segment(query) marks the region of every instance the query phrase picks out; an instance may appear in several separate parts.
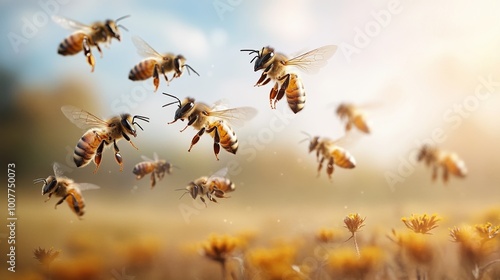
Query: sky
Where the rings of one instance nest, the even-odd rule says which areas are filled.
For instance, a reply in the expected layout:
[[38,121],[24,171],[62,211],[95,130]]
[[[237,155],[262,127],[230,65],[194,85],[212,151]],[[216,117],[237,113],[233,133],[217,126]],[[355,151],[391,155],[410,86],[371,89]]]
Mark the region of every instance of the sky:
[[[335,106],[342,102],[351,102],[364,106],[373,125],[373,135],[354,134],[350,148],[389,168],[397,168],[397,157],[404,157],[424,139],[431,138],[436,129],[446,134],[444,143],[456,148],[461,145],[459,140],[470,133],[469,127],[479,126],[480,131],[499,135],[498,127],[489,122],[500,102],[495,81],[500,79],[498,68],[500,42],[498,16],[500,5],[497,1],[443,1],[428,3],[417,1],[372,1],[368,3],[337,1],[248,1],[243,0],[189,1],[39,1],[2,1],[0,15],[3,21],[0,32],[4,37],[0,51],[0,64],[12,71],[23,85],[49,85],[70,77],[77,77],[93,86],[95,92],[89,93],[101,100],[106,112],[95,112],[104,116],[126,110],[139,114],[146,112],[153,119],[161,120],[150,125],[161,130],[173,116],[174,108],[159,108],[158,104],[171,102],[160,92],[167,92],[182,98],[191,96],[202,102],[211,103],[222,100],[233,107],[248,106],[256,108],[260,114],[246,124],[250,128],[240,133],[255,133],[271,125],[271,120],[280,114],[290,113],[283,99],[275,112],[269,108],[268,95],[271,86],[253,87],[261,73],[254,73],[250,57],[239,49],[258,49],[269,45],[290,56],[329,44],[338,45],[338,50],[319,73],[311,75],[297,71],[304,83],[307,95],[306,109],[291,118],[291,123],[272,140],[293,145],[303,138],[301,131],[335,139],[344,136],[343,126],[334,114]],[[108,48],[104,47],[102,59],[95,49],[96,67],[93,74],[81,54],[65,58],[56,53],[57,46],[70,32],[50,20],[52,13],[84,23],[132,15],[121,22],[129,31],[122,31],[122,42],[114,40]],[[143,58],[137,54],[131,36],[140,36],[159,52],[181,53],[201,77],[186,74],[168,85],[161,78],[158,93],[152,93],[152,79],[135,83],[127,79],[129,70]],[[490,80],[486,98],[481,100],[473,94]],[[463,113],[458,109],[471,102]],[[397,139],[388,146],[388,139]]]

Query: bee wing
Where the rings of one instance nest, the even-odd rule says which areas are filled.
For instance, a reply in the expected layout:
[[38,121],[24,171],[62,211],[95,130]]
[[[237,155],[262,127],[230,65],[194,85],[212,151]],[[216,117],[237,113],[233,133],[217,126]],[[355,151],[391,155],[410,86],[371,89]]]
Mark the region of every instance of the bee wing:
[[88,183],[75,183],[75,187],[77,187],[80,191],[93,190],[100,189],[100,187],[94,184]]
[[337,45],[328,45],[310,51],[286,61],[286,65],[290,66],[294,66],[300,69],[304,72],[313,74],[318,72],[318,70],[326,65],[328,59],[333,56],[337,49]]
[[146,156],[142,155],[141,158],[145,161],[150,162],[154,161],[153,160]]
[[62,107],[61,106],[61,110],[66,117],[74,124],[78,127],[82,129],[87,129],[91,128],[107,126],[107,122],[84,110],[73,106],[67,105]]
[[154,151],[153,158],[156,162],[159,161],[159,157],[157,153],[155,152]]
[[229,109],[212,111],[208,112],[208,116],[212,116],[229,121],[231,124],[238,125],[238,126],[243,125],[244,122],[249,120],[256,116],[257,112],[258,111],[254,108],[250,107],[236,107],[238,108],[233,108]]
[[53,15],[52,18],[53,21],[63,27],[63,28],[72,30],[91,31],[92,27],[88,25],[75,21],[70,19],[55,15]]
[[141,38],[138,36],[133,36],[132,39],[133,43],[135,46],[137,50],[138,54],[146,58],[152,58],[150,57],[163,59],[163,56],[160,54]]
[[54,175],[57,177],[62,177],[64,173],[64,168],[60,163],[56,162],[53,163],[53,167]]
[[224,167],[213,174],[208,178],[207,182],[211,180],[213,178],[220,177],[224,177],[226,176],[228,172],[228,168],[226,167]]

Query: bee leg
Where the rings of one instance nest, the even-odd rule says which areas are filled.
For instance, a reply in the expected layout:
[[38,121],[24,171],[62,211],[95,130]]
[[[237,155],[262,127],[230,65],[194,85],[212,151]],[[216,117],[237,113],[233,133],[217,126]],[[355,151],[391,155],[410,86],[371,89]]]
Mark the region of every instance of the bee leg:
[[268,77],[266,72],[263,72],[261,75],[261,76],[254,86],[262,86],[266,84],[270,81],[270,78],[266,78]]
[[[198,116],[196,116],[190,115],[189,120],[186,126],[181,130],[179,131],[182,132],[187,128],[187,127],[193,125],[191,124],[195,123],[198,118]],[[194,117],[191,117],[192,116]]]
[[57,209],[57,206],[64,202],[66,199],[70,194],[69,193],[67,194],[58,201],[55,205],[55,209]]
[[329,177],[330,181],[331,180],[333,171],[334,171],[334,161],[333,157],[331,157],[328,163],[327,168],[327,173]]
[[94,157],[94,162],[96,165],[96,167],[93,173],[96,173],[100,165],[102,157],[102,153],[104,146],[106,142],[104,141],[102,141],[98,148],[97,147],[96,153]]
[[346,124],[346,127],[345,128],[347,132],[351,130],[352,126],[351,122],[348,121]]
[[214,138],[214,146],[213,146],[216,159],[219,160],[218,155],[220,151],[220,138],[218,130],[216,126],[214,126],[207,130],[208,134],[209,133],[213,132],[215,129]]
[[53,193],[49,193],[48,198],[43,202],[45,202],[49,201]]
[[207,207],[207,206],[206,202],[204,198],[200,196],[201,201],[205,204],[205,207]]
[[89,40],[86,36],[83,40],[83,51],[85,56],[86,56],[88,64],[92,66],[91,71],[92,73],[94,70],[95,63],[95,59],[91,52],[90,43],[89,45]]
[[319,160],[318,172],[317,177],[321,176],[320,175],[321,170],[323,166],[323,163],[325,158],[324,157],[320,157],[322,158]]
[[155,64],[153,74],[153,81],[155,89],[154,92],[156,92],[159,86],[159,65],[157,64]]
[[115,140],[113,141],[115,153],[115,159],[120,166],[120,171],[123,171],[123,160],[118,147]]
[[275,84],[271,90],[270,93],[270,105],[271,109],[276,109],[276,98],[278,91],[278,83],[275,83]]
[[435,181],[437,177],[438,167],[439,166],[433,166],[432,177],[432,181]]
[[200,129],[198,133],[194,136],[191,142],[190,149],[189,147],[188,152],[190,152],[193,146],[199,141],[200,137],[204,134],[205,130],[205,127],[202,127],[202,129]]
[[151,189],[153,189],[156,183],[155,177],[155,173],[153,172],[152,171],[151,178]]
[[443,180],[445,184],[448,182],[449,177],[449,173],[447,168],[445,166],[443,169]]
[[97,49],[100,54],[100,58],[104,57],[103,56],[103,55],[102,51],[100,47],[96,42],[95,45]]
[[287,88],[288,88],[290,79],[290,74],[287,74],[280,79],[280,80],[284,80],[283,83],[282,83],[277,96],[277,101],[281,100],[283,97]]
[[[169,86],[169,82],[170,82],[165,72],[165,70],[163,66],[161,67],[161,71],[167,83],[167,86]],[[174,75],[172,79],[175,78],[175,75]]]

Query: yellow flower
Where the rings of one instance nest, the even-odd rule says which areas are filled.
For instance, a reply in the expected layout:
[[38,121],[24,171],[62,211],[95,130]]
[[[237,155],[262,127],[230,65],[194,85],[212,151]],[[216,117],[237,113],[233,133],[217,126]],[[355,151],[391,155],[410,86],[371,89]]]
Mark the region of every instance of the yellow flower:
[[259,248],[249,251],[246,258],[251,268],[255,269],[255,275],[261,275],[262,277],[257,279],[301,279],[301,274],[293,269],[295,258],[297,253],[295,248],[290,245],[286,245],[282,244],[272,248]]
[[389,238],[397,243],[404,251],[409,258],[414,261],[421,264],[426,264],[430,263],[433,259],[434,255],[433,246],[422,235],[414,232],[411,232],[403,234],[399,234],[394,230],[392,231],[394,238]]
[[337,240],[338,235],[336,231],[332,229],[330,229],[322,228],[318,230],[315,237],[317,238],[315,239],[322,243],[328,243],[333,242],[336,238]]
[[226,235],[217,235],[213,234],[209,236],[208,240],[201,244],[201,249],[202,249],[201,253],[208,258],[220,262],[225,262],[226,260],[240,244],[240,240],[238,238]]
[[34,258],[36,259],[43,265],[49,265],[59,256],[60,252],[61,251],[54,251],[52,247],[48,250],[44,249],[40,248],[33,250]]
[[374,246],[370,246],[362,249],[359,256],[354,252],[345,248],[337,250],[331,251],[328,258],[328,264],[334,277],[341,278],[356,278],[363,279],[367,277],[371,272],[375,272],[383,262],[384,258],[384,254],[381,248]]
[[492,239],[497,236],[500,232],[500,226],[497,226],[493,227],[491,223],[487,222],[486,224],[481,224],[475,225],[476,232],[477,232],[482,242],[485,242]]
[[438,227],[437,222],[441,220],[434,214],[430,217],[426,214],[421,215],[417,216],[413,214],[408,218],[404,217],[401,219],[402,221],[406,226],[408,228],[416,233],[429,234],[430,234],[429,231],[437,227]]
[[364,222],[366,218],[360,218],[362,217],[358,214],[356,213],[354,214],[349,214],[344,220],[345,226],[351,233],[353,235],[358,231],[364,226]]

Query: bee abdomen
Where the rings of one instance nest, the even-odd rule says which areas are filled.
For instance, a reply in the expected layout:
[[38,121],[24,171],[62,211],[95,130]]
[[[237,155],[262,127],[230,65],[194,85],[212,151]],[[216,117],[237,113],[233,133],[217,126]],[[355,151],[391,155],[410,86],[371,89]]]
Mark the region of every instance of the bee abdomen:
[[147,59],[149,60],[144,60],[139,63],[132,68],[129,73],[129,79],[133,81],[141,80],[145,80],[153,76],[154,68],[156,61],[152,59]]
[[77,167],[81,167],[87,165],[91,161],[95,154],[97,148],[100,143],[99,141],[96,141],[94,131],[89,131],[81,137],[76,146],[74,152],[73,158],[75,163]]
[[79,53],[83,48],[83,39],[85,35],[81,33],[76,33],[64,39],[59,45],[58,50],[58,54],[63,55],[73,55]]
[[350,169],[355,167],[356,163],[354,158],[350,153],[343,149],[337,148],[339,149],[334,150],[332,154],[333,158],[334,158],[335,164],[343,168],[347,168]]
[[300,112],[304,107],[306,99],[305,89],[301,80],[296,74],[290,74],[290,78],[288,86],[285,91],[288,103],[291,110],[295,113]]
[[220,145],[227,151],[231,153],[236,154],[236,153],[238,149],[238,141],[237,137],[235,133],[226,123],[222,122],[221,122],[218,128],[220,140]]

